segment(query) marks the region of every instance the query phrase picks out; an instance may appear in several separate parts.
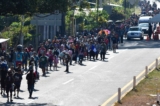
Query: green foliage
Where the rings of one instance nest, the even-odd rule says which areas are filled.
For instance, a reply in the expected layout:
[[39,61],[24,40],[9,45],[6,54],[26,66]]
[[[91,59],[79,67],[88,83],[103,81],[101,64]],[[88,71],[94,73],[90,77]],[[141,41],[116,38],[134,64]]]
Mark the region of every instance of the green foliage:
[[109,19],[114,20],[112,21],[121,20],[125,18],[124,11],[123,10],[119,10],[119,8],[113,8],[112,11],[111,16],[110,14]]
[[36,0],[1,0],[0,3],[0,13],[1,15],[12,14],[24,14],[28,12],[31,12],[31,4]]
[[104,0],[103,3],[104,5],[109,3],[110,2],[112,4],[117,4],[121,5],[122,4],[124,0]]
[[[10,45],[14,45],[18,44],[20,37],[21,30],[22,28],[22,33],[24,36],[24,43],[25,43],[31,40],[33,36],[34,33],[31,34],[31,31],[35,30],[33,26],[26,24],[29,23],[30,23],[31,18],[29,17],[25,17],[23,21],[20,15],[18,18],[18,21],[10,23],[12,24],[2,30],[2,32],[1,37],[6,38],[10,38]],[[24,23],[24,26],[21,24]]]
[[[130,16],[132,13],[131,9],[128,8],[124,9],[124,7],[114,7],[114,9],[120,13],[122,13],[125,17],[126,18],[130,17]],[[125,12],[124,13],[124,11],[125,11]]]
[[[97,12],[93,11],[89,11],[91,12],[87,15],[86,14],[84,11],[80,12],[80,14],[78,14],[74,17],[76,18],[76,23],[79,27],[80,28],[76,30],[82,30],[87,29],[89,30],[96,27],[98,25],[96,24],[100,25],[104,25],[108,19],[109,17],[108,13],[105,11],[98,11],[98,13],[98,14],[97,13]],[[70,26],[69,22],[70,24],[71,22],[70,17],[71,11],[69,11],[68,13],[67,11],[66,18],[66,29],[69,30]],[[98,22],[97,24],[96,19],[97,16],[98,15]]]
[[22,15],[23,14],[31,14],[31,15],[35,13],[52,13],[56,10],[58,10],[62,12],[66,12],[67,11],[69,6],[70,6],[71,0],[69,3],[69,0],[1,0],[0,3],[0,15],[5,15],[9,14],[13,15],[18,14]]
[[[126,8],[134,8],[134,5],[131,5],[128,0],[126,0]],[[122,5],[124,8],[125,6],[125,0],[123,0]]]
[[68,8],[68,7],[70,4],[71,3],[67,0],[37,0],[36,12],[45,13],[52,13],[56,10],[59,10],[61,12],[66,12]]
[[81,11],[85,8],[90,9],[90,5],[87,0],[84,0],[80,2],[79,9]]

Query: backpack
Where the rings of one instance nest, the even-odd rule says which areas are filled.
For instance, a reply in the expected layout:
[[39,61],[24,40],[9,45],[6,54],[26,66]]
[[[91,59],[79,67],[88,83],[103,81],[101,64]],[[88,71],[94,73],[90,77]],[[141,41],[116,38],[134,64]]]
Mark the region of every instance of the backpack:
[[6,68],[4,69],[8,70],[8,67],[7,62],[3,61],[0,65],[1,68]]

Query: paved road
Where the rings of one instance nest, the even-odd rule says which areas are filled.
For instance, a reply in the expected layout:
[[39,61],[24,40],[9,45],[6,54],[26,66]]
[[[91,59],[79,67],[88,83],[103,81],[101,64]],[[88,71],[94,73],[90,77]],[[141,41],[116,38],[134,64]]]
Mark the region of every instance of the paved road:
[[158,57],[160,56],[160,49],[159,51],[160,44],[159,46],[160,41],[148,41],[130,40],[132,41],[127,41],[122,45],[121,45],[115,54],[109,51],[106,56],[107,57],[106,61],[95,61],[97,62],[89,61],[85,61],[83,66],[77,65],[70,66],[71,73],[67,74],[64,72],[65,68],[64,66],[60,65],[59,71],[49,71],[49,74],[47,74],[47,77],[41,77],[39,81],[35,84],[35,91],[33,94],[34,99],[28,99],[27,84],[24,75],[23,78],[22,85],[19,99],[15,98],[13,103],[6,103],[7,99],[4,97],[0,96],[0,105],[8,105],[12,104],[17,105],[25,105],[42,106],[46,105],[51,106],[57,105],[55,106],[96,106],[100,105],[117,92],[117,88],[122,87],[132,80],[133,76],[137,75],[143,70],[145,66],[150,64],[152,62]]

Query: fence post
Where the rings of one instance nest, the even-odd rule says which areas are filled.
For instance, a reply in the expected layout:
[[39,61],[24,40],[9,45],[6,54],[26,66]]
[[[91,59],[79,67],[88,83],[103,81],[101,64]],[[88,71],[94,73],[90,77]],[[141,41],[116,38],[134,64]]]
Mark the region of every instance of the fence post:
[[156,69],[158,69],[158,59],[156,59]]
[[118,103],[121,103],[121,88],[118,88]]
[[133,91],[135,89],[136,85],[136,76],[134,76],[133,79]]
[[146,66],[145,72],[145,76],[147,79],[148,75],[148,66]]
[[159,100],[159,88],[157,91],[157,103],[158,105],[160,101]]

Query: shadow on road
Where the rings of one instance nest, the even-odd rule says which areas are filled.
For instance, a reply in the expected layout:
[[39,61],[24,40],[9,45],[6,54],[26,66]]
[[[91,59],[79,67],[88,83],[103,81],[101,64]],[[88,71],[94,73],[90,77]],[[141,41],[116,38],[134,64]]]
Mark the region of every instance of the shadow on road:
[[142,41],[135,39],[133,39],[128,41],[126,40],[125,39],[124,44],[119,44],[119,49],[134,49],[147,48],[160,48],[160,40],[157,41],[153,40],[148,41],[144,40]]
[[7,102],[5,103],[0,103],[0,106],[56,106],[58,105],[54,105],[49,103],[31,103],[27,104],[21,103],[9,102],[10,103]]
[[37,89],[32,90],[35,92],[40,91]]
[[24,98],[18,97],[14,97],[14,99],[24,100]]

